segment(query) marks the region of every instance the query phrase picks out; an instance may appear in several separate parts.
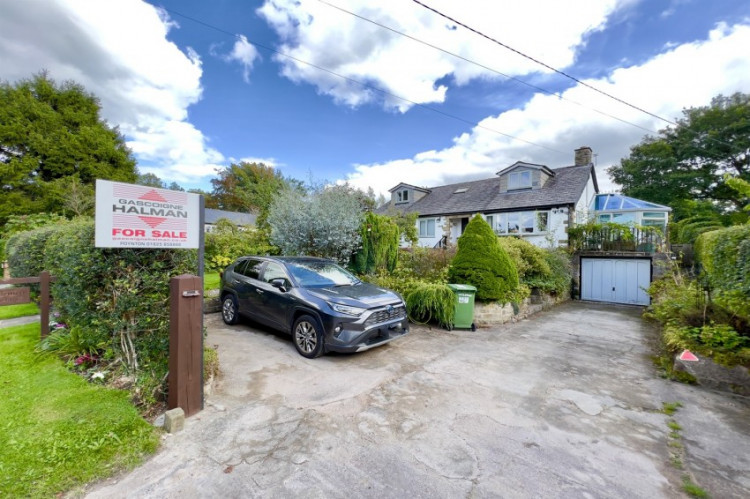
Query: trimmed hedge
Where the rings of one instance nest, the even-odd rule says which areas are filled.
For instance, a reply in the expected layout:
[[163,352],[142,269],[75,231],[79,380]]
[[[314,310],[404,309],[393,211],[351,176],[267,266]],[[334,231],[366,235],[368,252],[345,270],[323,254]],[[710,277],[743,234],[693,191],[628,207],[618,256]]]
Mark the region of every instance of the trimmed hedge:
[[448,274],[449,282],[453,283],[474,285],[477,289],[477,299],[488,301],[496,300],[506,303],[513,300],[519,285],[519,278],[516,266],[507,253],[499,244],[497,236],[481,215],[475,215],[468,224],[463,234],[458,240],[458,250],[451,264]]
[[[137,398],[149,402],[159,397],[168,367],[169,281],[172,276],[195,272],[197,265],[197,252],[193,250],[119,249],[94,248],[94,222],[90,219],[81,219],[61,226],[47,227],[14,237],[8,244],[9,253],[16,255],[11,264],[11,273],[18,275],[20,268],[45,268],[57,277],[51,288],[55,306],[68,326],[67,333],[85,334],[87,345],[96,344],[106,345],[97,355],[102,362],[112,361],[129,373],[137,376],[140,393]],[[41,240],[46,241],[40,253]]]
[[713,288],[724,291],[740,291],[750,297],[750,225],[738,225],[701,234],[696,241],[695,250],[696,256],[702,267],[703,273]]
[[7,251],[7,256],[11,277],[37,277],[41,271],[45,270],[45,246],[49,238],[67,224],[63,225],[46,226],[26,232],[17,233],[10,237],[6,245]]

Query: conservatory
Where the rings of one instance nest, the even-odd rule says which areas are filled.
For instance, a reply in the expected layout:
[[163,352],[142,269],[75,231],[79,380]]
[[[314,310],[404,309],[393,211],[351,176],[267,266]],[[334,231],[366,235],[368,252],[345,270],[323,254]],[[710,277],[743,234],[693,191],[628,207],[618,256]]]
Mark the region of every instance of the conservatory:
[[610,222],[628,225],[651,226],[660,228],[662,234],[666,234],[668,221],[668,215],[671,210],[669,207],[619,194],[597,194],[594,199],[592,208],[598,222]]

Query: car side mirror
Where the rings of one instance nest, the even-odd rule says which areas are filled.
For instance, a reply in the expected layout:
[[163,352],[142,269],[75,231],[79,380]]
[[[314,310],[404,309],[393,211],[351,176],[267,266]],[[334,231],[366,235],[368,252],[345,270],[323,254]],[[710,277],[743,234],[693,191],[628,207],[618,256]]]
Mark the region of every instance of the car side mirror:
[[270,281],[270,284],[274,287],[279,289],[280,291],[285,292],[287,291],[286,284],[286,280],[283,278],[275,278]]

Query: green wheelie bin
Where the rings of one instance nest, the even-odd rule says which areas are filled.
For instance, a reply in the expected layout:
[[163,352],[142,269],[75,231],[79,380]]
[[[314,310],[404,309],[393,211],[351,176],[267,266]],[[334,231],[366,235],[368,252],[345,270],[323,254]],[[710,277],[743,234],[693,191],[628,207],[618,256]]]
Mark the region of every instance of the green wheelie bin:
[[448,329],[458,328],[476,330],[476,326],[473,321],[474,311],[474,305],[476,290],[475,286],[464,284],[448,284],[448,287],[455,293],[455,314],[453,324],[449,325]]

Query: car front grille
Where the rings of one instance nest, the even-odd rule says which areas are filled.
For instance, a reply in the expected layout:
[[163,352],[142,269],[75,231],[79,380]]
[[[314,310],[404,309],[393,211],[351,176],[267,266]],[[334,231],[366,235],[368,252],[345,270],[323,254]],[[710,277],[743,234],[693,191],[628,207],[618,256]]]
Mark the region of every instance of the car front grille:
[[394,320],[407,318],[404,305],[397,305],[395,306],[390,306],[384,309],[381,309],[374,312],[366,319],[365,326],[370,326]]

